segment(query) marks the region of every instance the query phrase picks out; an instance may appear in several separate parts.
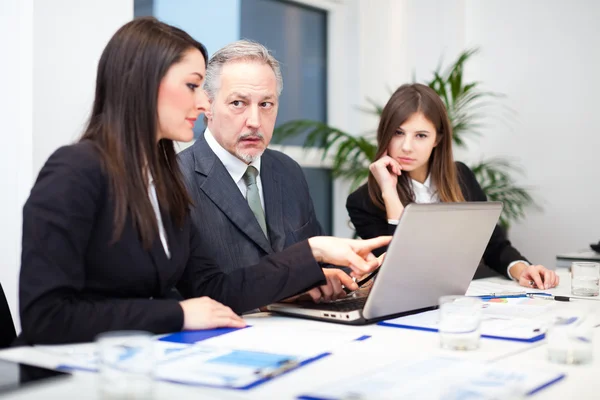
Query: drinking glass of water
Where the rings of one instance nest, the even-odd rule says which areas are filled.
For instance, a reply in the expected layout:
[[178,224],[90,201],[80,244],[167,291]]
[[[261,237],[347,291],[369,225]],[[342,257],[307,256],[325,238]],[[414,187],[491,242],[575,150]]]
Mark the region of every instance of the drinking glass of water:
[[573,295],[584,296],[599,296],[600,276],[600,264],[592,262],[573,262],[571,268],[571,291]]
[[107,332],[99,335],[96,340],[99,358],[99,381],[100,399],[105,400],[145,400],[152,399],[154,370],[155,361],[152,335],[148,332],[132,331],[116,331],[114,332]]
[[442,348],[456,350],[473,350],[479,348],[480,331],[483,303],[481,299],[475,297],[457,296],[442,296],[439,300],[439,315],[440,319],[438,328],[440,337],[440,343]]
[[563,307],[554,310],[551,314],[551,320],[546,333],[548,356],[549,360],[556,363],[567,364],[584,364],[592,362],[593,358],[593,343],[594,321],[589,310],[584,308],[578,309],[574,309],[570,307]]

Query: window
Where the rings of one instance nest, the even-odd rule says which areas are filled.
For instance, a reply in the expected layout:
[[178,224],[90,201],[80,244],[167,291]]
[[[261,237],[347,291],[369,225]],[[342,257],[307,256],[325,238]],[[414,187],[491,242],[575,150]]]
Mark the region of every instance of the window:
[[[207,46],[210,55],[224,45],[240,38],[255,40],[269,48],[281,64],[284,85],[277,118],[277,125],[294,119],[308,119],[328,123],[327,96],[327,47],[328,11],[307,5],[301,0],[297,2],[276,0],[221,0],[215,1],[179,0],[175,2],[168,0],[134,0],[134,16],[152,15],[165,22],[180,27]],[[332,234],[332,177],[329,169],[317,168],[311,163],[303,167],[318,218],[326,234]],[[297,137],[283,143],[288,151],[303,143],[305,137]],[[205,127],[199,120],[194,129],[196,137],[203,133]],[[302,151],[294,151],[294,158],[302,165]]]
[[152,0],[135,0],[134,3],[134,17],[151,16],[153,15],[153,5],[154,1]]
[[[241,38],[255,40],[270,49],[281,65],[283,80],[283,91],[281,96],[276,125],[292,120],[307,119],[327,123],[327,11],[292,2],[273,0],[241,0],[240,33]],[[303,167],[317,216],[325,234],[332,234],[332,178],[330,169]],[[286,145],[301,145],[306,137],[296,137],[282,143]],[[295,160],[302,164],[297,156]]]
[[[254,40],[264,45],[271,50],[276,58],[280,60],[284,84],[277,121],[278,124],[297,119],[308,119],[327,123],[327,12],[292,2],[272,0],[242,0],[241,5],[241,37]],[[304,137],[297,137],[284,144],[302,145]]]

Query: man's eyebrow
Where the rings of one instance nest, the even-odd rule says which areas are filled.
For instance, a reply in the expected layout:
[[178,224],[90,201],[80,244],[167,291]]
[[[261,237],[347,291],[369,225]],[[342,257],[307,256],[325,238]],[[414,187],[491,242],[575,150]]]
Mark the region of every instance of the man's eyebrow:
[[233,97],[237,97],[243,99],[243,100],[247,100],[249,99],[249,95],[239,92],[233,92],[228,95],[230,96],[227,96],[227,99],[229,99]]

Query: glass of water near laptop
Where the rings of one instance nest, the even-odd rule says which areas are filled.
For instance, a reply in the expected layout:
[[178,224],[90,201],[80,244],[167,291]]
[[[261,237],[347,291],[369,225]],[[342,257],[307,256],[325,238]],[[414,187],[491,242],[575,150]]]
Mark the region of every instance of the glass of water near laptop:
[[600,279],[600,263],[590,262],[573,262],[571,266],[571,291],[573,295],[582,296],[587,296],[591,297],[599,295]]
[[585,308],[574,309],[571,307],[562,307],[555,308],[551,314],[546,336],[547,342],[547,356],[549,361],[562,364],[586,364],[592,361],[593,357],[593,332],[595,321],[591,312]]
[[438,328],[441,347],[445,349],[458,350],[474,350],[479,347],[480,335],[480,330],[483,308],[483,303],[481,299],[476,297],[456,296],[442,296],[439,300],[439,323]]
[[100,334],[96,339],[96,343],[98,355],[98,380],[99,398],[105,400],[123,400],[152,399],[155,358],[152,334],[147,332],[137,331],[116,331]]

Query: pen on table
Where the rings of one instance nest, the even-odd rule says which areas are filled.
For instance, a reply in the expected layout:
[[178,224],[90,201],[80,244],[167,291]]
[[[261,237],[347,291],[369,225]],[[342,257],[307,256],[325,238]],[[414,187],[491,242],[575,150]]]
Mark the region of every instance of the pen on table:
[[527,293],[523,292],[499,292],[495,293],[492,293],[483,295],[475,296],[483,299],[500,298],[512,298],[525,297]]
[[512,296],[523,295],[526,293],[522,291],[518,291],[516,292],[498,292],[490,293],[483,296]]
[[529,293],[527,296],[533,299],[543,299],[547,300],[564,301],[562,302],[570,301],[570,297],[566,296],[560,296],[544,294]]
[[551,294],[539,292],[539,293],[514,292],[513,292],[501,292],[497,293],[493,293],[485,295],[474,296],[486,300],[486,299],[507,298],[522,298],[527,297],[531,294],[535,294],[536,296],[540,296],[544,298],[552,295]]

